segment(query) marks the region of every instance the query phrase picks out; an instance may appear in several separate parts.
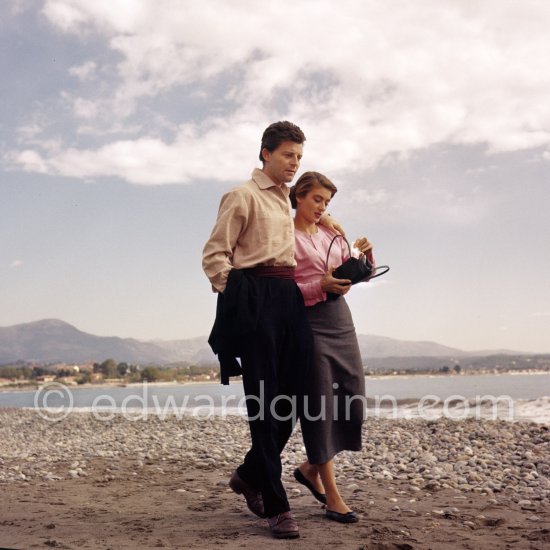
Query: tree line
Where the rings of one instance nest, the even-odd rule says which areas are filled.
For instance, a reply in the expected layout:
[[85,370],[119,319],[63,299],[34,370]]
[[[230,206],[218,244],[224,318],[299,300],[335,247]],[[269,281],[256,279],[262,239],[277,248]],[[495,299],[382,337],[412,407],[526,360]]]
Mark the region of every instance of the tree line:
[[149,365],[143,366],[131,364],[124,362],[118,362],[111,358],[100,362],[95,362],[91,369],[79,370],[69,366],[65,367],[58,367],[54,370],[52,366],[30,366],[26,364],[17,363],[13,365],[0,366],[0,379],[7,379],[17,381],[39,382],[44,376],[53,376],[57,379],[73,377],[77,384],[84,384],[102,380],[120,380],[128,383],[166,381],[183,381],[198,377],[213,379],[219,378],[219,367],[211,365],[177,364],[173,366],[167,366]]

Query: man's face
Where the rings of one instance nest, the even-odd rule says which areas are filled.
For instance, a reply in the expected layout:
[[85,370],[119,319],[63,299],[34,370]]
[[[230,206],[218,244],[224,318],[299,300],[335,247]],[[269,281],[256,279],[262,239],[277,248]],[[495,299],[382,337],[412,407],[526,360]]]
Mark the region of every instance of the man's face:
[[303,152],[303,144],[299,144],[292,141],[284,141],[273,152],[263,149],[264,164],[263,171],[269,177],[278,185],[285,184],[291,182],[300,165]]

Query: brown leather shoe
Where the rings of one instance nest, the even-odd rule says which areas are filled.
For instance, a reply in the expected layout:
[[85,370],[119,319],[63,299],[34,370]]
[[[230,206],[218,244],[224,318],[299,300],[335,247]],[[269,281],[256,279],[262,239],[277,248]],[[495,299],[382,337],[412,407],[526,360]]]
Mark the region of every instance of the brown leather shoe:
[[229,484],[230,487],[235,493],[243,495],[250,511],[257,516],[261,518],[265,518],[264,506],[261,492],[255,490],[243,480],[238,475],[237,471],[234,471],[230,479]]
[[296,521],[293,517],[290,512],[284,512],[273,517],[267,519],[269,527],[274,538],[295,538],[299,537],[299,529]]

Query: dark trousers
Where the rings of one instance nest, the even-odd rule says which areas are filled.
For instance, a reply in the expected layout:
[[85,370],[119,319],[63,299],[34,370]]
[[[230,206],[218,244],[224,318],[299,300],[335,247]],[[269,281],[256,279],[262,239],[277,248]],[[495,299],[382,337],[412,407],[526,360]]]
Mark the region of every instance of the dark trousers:
[[266,516],[271,517],[289,510],[289,503],[281,479],[281,454],[292,432],[301,410],[304,380],[310,367],[313,342],[301,292],[293,280],[262,277],[246,276],[256,279],[250,283],[255,287],[255,299],[260,300],[258,320],[255,330],[241,341],[241,360],[243,371],[243,386],[245,392],[252,445],[245,457],[244,462],[237,470],[240,477],[253,487],[262,492]]

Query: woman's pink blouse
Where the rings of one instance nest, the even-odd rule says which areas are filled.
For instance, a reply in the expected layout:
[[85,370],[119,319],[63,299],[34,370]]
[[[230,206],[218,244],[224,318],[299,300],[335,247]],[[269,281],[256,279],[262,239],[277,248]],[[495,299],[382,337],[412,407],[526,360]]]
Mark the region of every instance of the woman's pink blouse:
[[[306,307],[326,300],[326,293],[322,291],[320,281],[326,272],[325,262],[330,244],[335,234],[321,225],[317,225],[319,231],[313,235],[299,230],[295,230],[295,257],[297,264],[295,276],[296,281],[303,295]],[[347,245],[343,238],[337,238],[332,246],[328,263],[328,267],[332,266],[336,267],[342,264],[349,256]]]

